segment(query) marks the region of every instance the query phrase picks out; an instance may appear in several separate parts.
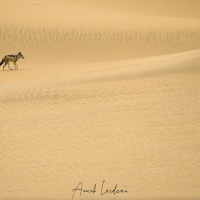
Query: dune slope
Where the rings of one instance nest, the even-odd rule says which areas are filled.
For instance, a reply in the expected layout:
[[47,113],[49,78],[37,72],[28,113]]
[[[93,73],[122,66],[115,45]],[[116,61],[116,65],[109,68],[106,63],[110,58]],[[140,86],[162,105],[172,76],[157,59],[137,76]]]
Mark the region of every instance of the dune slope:
[[[0,71],[0,153],[0,199],[72,199],[72,189],[82,180],[86,188],[92,188],[96,182],[98,192],[94,195],[87,193],[80,196],[76,194],[76,199],[121,199],[200,198],[200,157],[199,146],[200,138],[199,133],[200,121],[199,105],[200,73],[200,36],[199,1],[174,1],[154,0],[150,1],[142,0],[91,1],[69,0],[51,0],[31,1],[27,0],[9,1],[2,0],[2,9],[0,21],[0,52],[2,56],[20,51],[24,54],[25,60],[19,60],[19,70],[12,70]],[[108,188],[113,188],[117,183],[119,188],[128,189],[128,194],[108,195],[101,196],[99,192],[101,183],[104,179]],[[11,2],[13,6],[9,9],[12,14],[8,17],[7,8]]]

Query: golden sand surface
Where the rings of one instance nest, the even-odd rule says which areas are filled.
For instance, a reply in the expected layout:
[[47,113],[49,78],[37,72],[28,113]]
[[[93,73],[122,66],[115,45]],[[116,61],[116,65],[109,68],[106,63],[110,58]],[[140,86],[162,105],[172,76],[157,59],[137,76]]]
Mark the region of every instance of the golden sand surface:
[[[72,199],[74,193],[74,199],[125,199],[137,199],[200,198],[200,40],[200,1],[196,0],[62,0],[0,0],[0,59],[9,54],[14,54],[21,51],[25,58],[18,61],[19,69],[11,71],[7,66],[4,71],[0,70],[0,200],[13,200]],[[127,191],[115,194],[114,189],[117,183],[117,189]],[[80,187],[82,182],[82,189],[90,192],[72,190]],[[96,183],[96,193],[92,192]],[[103,194],[107,188],[109,192]],[[10,67],[14,68],[11,62]]]

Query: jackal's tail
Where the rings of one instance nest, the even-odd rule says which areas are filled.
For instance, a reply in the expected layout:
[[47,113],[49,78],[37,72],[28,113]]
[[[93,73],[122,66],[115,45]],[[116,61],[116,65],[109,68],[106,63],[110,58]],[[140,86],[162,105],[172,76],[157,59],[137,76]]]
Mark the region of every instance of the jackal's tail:
[[5,61],[5,59],[2,59],[1,63],[0,61],[0,67]]

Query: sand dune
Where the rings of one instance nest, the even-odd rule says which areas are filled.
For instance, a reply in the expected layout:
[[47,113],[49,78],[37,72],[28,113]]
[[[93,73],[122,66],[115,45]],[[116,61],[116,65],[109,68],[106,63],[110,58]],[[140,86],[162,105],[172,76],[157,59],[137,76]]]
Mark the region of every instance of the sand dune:
[[[140,58],[170,54],[187,51],[195,50],[200,48],[200,32],[198,26],[178,29],[174,26],[173,28],[163,28],[159,27],[149,28],[128,27],[127,29],[122,27],[107,27],[107,25],[99,28],[94,25],[87,27],[73,27],[35,26],[29,26],[3,25],[0,30],[0,42],[3,50],[2,56],[11,52],[16,53],[14,52],[22,51],[26,59],[20,62],[20,69],[23,69],[22,76],[18,76],[22,80],[29,80],[54,76],[67,75],[81,71],[96,70],[97,68],[90,66],[89,68],[80,64],[83,64],[108,62],[118,60],[130,60],[134,58]],[[5,72],[4,74],[0,74],[1,81],[12,81],[17,78],[15,75]],[[103,67],[98,69],[105,69]]]
[[199,1],[197,0],[191,0],[189,4],[187,0],[169,0],[166,5],[165,0],[150,0],[152,1],[146,0],[110,0],[109,2],[105,0],[100,1],[96,0],[87,0],[83,1],[79,0],[73,1],[69,0],[67,1],[76,5],[86,5],[93,8],[98,8],[111,11],[126,13],[132,13],[141,15],[156,16],[163,16],[181,18],[200,18],[199,9]]
[[[2,55],[11,52],[21,50],[25,54],[29,61],[26,65],[52,64],[54,65],[58,62],[65,65],[69,63],[101,62],[108,61],[129,59],[188,51],[200,48],[200,44],[199,40],[200,34],[200,18],[193,18],[188,14],[188,18],[178,18],[169,13],[168,16],[152,16],[146,10],[147,14],[142,13],[142,8],[149,7],[147,1],[125,1],[124,4],[119,0],[115,3],[112,1],[108,2],[102,1],[84,1],[84,4],[79,1],[57,1],[56,6],[54,1],[49,1],[43,0],[40,4],[36,2],[31,2],[23,0],[18,0],[24,7],[23,12],[16,12],[7,19],[7,9],[9,1],[3,1],[3,16],[0,20],[1,24],[0,29],[0,37],[1,51]],[[133,8],[132,12],[120,12],[112,11],[110,7],[113,6],[118,8],[123,7],[118,5],[137,5],[141,7],[137,13]],[[156,1],[151,5],[156,5],[158,10],[169,10]],[[198,2],[193,1],[191,8],[195,14],[194,6],[198,7]],[[18,1],[13,1],[13,6],[11,10],[19,6]],[[37,10],[37,15],[32,15],[33,10]],[[54,8],[54,15],[50,14]]]
[[[6,83],[1,85],[1,96],[0,98],[1,102],[9,103],[13,102],[13,103],[17,102],[37,100],[46,100],[50,99],[54,100],[58,99],[71,100],[69,99],[89,98],[87,97],[95,98],[99,95],[110,96],[106,92],[105,84],[113,85],[118,88],[117,84],[124,86],[123,82],[154,78],[162,76],[178,75],[182,73],[194,73],[199,72],[200,54],[200,50],[199,50],[189,52],[176,54],[165,56],[161,56],[152,58],[152,60],[147,59],[143,59],[143,63],[136,63],[129,66],[117,67],[117,68],[94,71],[89,72],[85,73],[81,73],[71,76],[62,76],[54,78],[49,78],[40,80],[30,81],[26,81],[14,83]],[[90,92],[90,88],[95,91],[96,89],[96,93]],[[115,93],[120,95],[118,89]],[[81,93],[86,90],[87,94]],[[110,62],[109,65],[116,66]],[[109,92],[114,91],[113,88]],[[102,86],[103,91],[100,90]],[[76,90],[78,87],[78,93]],[[127,61],[130,63],[132,61]],[[99,87],[97,91],[97,86]]]
[[[0,139],[0,199],[72,199],[72,190],[81,180],[87,189],[93,187],[96,182],[98,192],[94,194],[76,194],[75,199],[122,199],[199,198],[200,190],[199,129],[200,125],[199,121],[200,55],[200,36],[199,1],[132,0],[100,1],[60,0],[56,1],[52,0],[29,1],[25,0],[9,1],[2,0],[0,24],[0,52],[1,56],[21,51],[26,59],[19,61],[19,70],[12,70],[0,71]],[[99,195],[100,185],[106,179],[106,187],[113,188],[117,183],[119,188],[128,189],[128,194],[104,195]],[[8,14],[7,7],[12,14]]]

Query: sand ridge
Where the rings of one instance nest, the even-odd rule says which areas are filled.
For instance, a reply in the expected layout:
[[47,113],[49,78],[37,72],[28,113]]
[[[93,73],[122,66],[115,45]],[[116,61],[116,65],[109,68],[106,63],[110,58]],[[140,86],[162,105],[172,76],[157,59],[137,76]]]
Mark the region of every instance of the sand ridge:
[[[18,62],[19,70],[11,70],[0,71],[0,170],[0,199],[72,199],[72,190],[81,180],[88,189],[96,183],[98,192],[103,179],[108,187],[113,187],[116,183],[120,187],[128,190],[128,194],[108,195],[102,196],[98,193],[94,195],[89,194],[77,195],[75,199],[122,199],[199,198],[200,194],[199,125],[200,51],[200,36],[199,1],[131,0],[102,1],[58,0],[25,0],[9,1],[1,0],[2,8],[0,20],[0,52],[1,56],[21,51],[26,58]],[[12,14],[8,17],[7,7],[12,3],[10,10]]]

